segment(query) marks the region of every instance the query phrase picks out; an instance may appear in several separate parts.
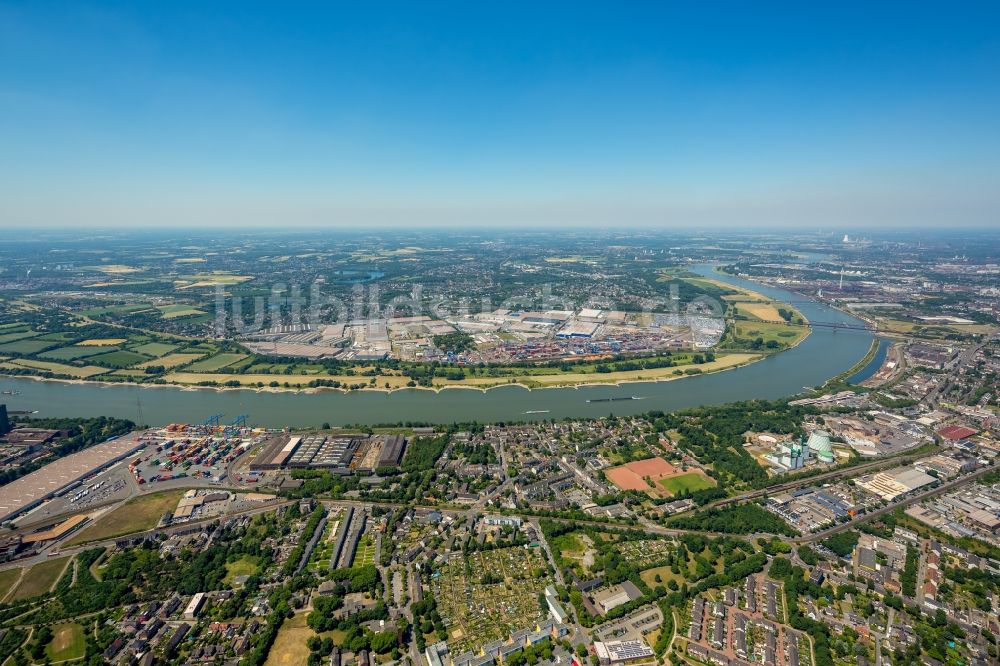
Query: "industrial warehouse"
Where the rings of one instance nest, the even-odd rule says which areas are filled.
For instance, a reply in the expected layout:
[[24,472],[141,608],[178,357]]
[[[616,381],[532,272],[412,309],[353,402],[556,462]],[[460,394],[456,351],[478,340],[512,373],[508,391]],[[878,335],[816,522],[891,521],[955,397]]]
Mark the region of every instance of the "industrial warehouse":
[[284,469],[323,469],[340,474],[349,474],[356,471],[375,471],[379,469],[399,467],[407,443],[402,435],[375,435],[355,434],[330,436],[320,435],[299,436],[282,433],[265,442],[261,450],[250,465],[251,471],[260,471]]
[[103,443],[57,460],[34,472],[12,482],[0,488],[0,522],[5,522],[16,516],[37,506],[45,500],[58,495],[72,487],[83,479],[124,459],[145,446],[139,437],[139,433],[134,433],[124,437]]

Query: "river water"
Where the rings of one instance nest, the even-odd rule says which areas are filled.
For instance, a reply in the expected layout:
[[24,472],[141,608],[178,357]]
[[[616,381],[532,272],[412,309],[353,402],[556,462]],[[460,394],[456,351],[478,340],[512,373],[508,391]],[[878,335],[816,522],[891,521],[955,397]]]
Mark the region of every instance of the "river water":
[[[647,382],[610,386],[530,390],[517,387],[502,387],[484,392],[453,388],[439,393],[417,390],[382,392],[260,393],[250,390],[215,390],[44,382],[21,378],[0,377],[1,389],[20,391],[20,395],[0,395],[9,410],[37,411],[39,416],[118,416],[153,425],[175,422],[201,422],[215,413],[225,414],[224,423],[246,413],[250,424],[270,427],[369,424],[408,422],[445,423],[471,421],[488,422],[635,414],[652,410],[667,410],[759,398],[771,399],[798,393],[805,387],[814,387],[854,366],[869,350],[873,336],[869,331],[817,328],[798,346],[747,366],[713,374],[663,382]],[[859,319],[797,294],[714,272],[709,265],[695,267],[696,273],[754,290],[778,301],[793,301],[807,320],[859,324]],[[609,402],[587,402],[604,398],[630,398]]]
[[888,339],[880,338],[878,347],[875,354],[869,362],[857,372],[845,380],[852,384],[859,384],[873,376],[882,366],[885,361],[891,343]]

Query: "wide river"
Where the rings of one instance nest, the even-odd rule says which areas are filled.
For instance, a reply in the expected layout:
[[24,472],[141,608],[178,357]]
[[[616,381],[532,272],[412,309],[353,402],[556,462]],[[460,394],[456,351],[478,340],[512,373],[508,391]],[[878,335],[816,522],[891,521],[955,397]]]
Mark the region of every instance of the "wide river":
[[[761,398],[772,399],[801,392],[803,388],[816,386],[852,367],[869,351],[873,335],[866,331],[818,327],[799,346],[746,366],[713,374],[663,382],[647,382],[610,386],[529,390],[518,387],[503,387],[487,391],[451,389],[439,393],[417,390],[382,392],[259,393],[251,390],[222,391],[122,385],[72,384],[0,376],[1,389],[19,391],[20,395],[0,395],[0,403],[6,403],[9,410],[37,411],[39,416],[119,416],[155,425],[173,422],[201,422],[215,413],[225,414],[224,423],[246,413],[250,424],[272,427],[392,423],[409,421],[430,423],[520,421],[539,419],[633,414],[653,410],[671,411],[679,408]],[[859,320],[835,309],[793,293],[714,272],[709,265],[695,267],[697,273],[760,292],[776,300],[791,302],[811,321],[859,324]],[[587,402],[603,398],[634,398],[609,402]]]

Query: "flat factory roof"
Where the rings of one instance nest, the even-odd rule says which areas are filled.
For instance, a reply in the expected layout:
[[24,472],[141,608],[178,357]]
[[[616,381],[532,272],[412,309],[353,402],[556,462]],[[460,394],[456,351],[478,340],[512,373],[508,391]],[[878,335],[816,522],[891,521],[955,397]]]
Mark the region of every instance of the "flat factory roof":
[[55,461],[38,470],[0,488],[0,521],[5,520],[35,505],[65,487],[116,461],[125,457],[144,446],[138,439],[138,433],[133,433],[124,437],[97,445]]

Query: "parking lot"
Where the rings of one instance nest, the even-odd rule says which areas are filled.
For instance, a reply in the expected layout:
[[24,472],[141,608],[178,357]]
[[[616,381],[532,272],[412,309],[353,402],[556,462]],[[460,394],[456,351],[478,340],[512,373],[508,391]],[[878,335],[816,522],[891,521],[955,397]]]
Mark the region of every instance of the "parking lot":
[[654,606],[652,608],[646,607],[618,620],[603,625],[595,632],[600,641],[642,640],[644,635],[649,633],[661,626],[663,618],[659,608]]
[[17,523],[20,525],[32,525],[72,513],[90,510],[127,499],[135,491],[136,487],[124,462],[83,480],[80,485],[66,492],[62,496],[53,498],[27,514]]

